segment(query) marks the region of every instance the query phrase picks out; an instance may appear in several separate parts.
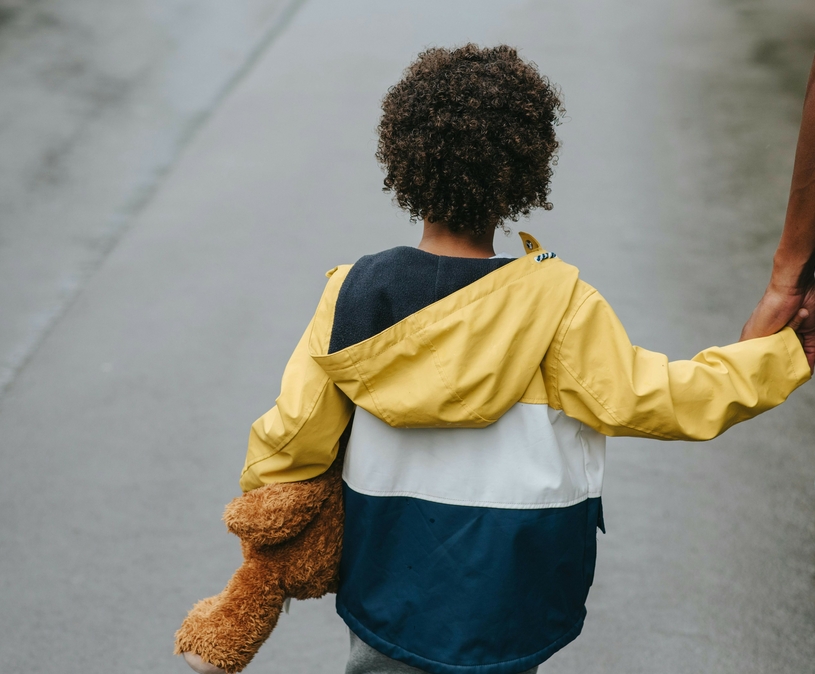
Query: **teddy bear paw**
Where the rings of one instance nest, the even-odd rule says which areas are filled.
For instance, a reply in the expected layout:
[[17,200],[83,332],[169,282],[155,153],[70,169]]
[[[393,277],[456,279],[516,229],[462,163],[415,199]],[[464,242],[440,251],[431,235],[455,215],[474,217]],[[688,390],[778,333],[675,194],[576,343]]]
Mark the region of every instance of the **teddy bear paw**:
[[205,661],[197,654],[188,651],[183,653],[184,658],[188,665],[198,674],[226,674],[224,670],[213,665]]

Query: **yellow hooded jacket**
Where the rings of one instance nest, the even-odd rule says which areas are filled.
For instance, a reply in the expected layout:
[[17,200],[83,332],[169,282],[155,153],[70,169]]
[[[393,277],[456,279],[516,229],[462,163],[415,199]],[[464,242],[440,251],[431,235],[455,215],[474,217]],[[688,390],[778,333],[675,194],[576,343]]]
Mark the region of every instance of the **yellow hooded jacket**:
[[703,351],[691,360],[670,362],[663,355],[632,346],[618,318],[597,291],[579,280],[577,270],[542,249],[530,235],[522,235],[528,254],[514,261],[444,259],[410,248],[392,249],[333,270],[315,315],[286,368],[277,406],[253,424],[241,485],[246,491],[270,482],[302,480],[325,472],[336,456],[340,434],[355,413],[343,467],[345,519],[337,610],[354,634],[384,655],[434,674],[515,674],[541,663],[579,634],[585,617],[585,600],[594,575],[597,527],[604,530],[601,501],[606,434],[701,441],[778,404],[811,375],[802,348],[790,328],[770,337]]
[[315,314],[286,367],[277,404],[253,424],[240,485],[245,492],[268,483],[304,480],[325,472],[337,454],[338,440],[356,405],[395,428],[459,427],[478,428],[490,426],[518,402],[545,405],[604,435],[648,437],[665,440],[709,440],[732,426],[782,403],[791,392],[811,377],[799,340],[789,327],[772,336],[704,350],[689,360],[669,362],[666,356],[633,346],[614,311],[596,290],[579,279],[577,269],[544,251],[531,235],[521,233],[527,254],[364,341],[332,354],[328,351],[338,294],[351,265],[339,266],[327,273],[329,279]]

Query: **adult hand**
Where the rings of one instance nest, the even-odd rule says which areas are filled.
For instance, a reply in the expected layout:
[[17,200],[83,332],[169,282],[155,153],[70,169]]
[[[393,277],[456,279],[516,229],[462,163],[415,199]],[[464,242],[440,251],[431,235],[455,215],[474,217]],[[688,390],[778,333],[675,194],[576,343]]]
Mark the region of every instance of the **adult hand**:
[[807,294],[806,289],[800,289],[797,285],[780,287],[771,282],[767,289],[742,330],[739,341],[775,334],[791,321],[803,304]]
[[788,324],[788,325],[794,329],[803,347],[811,371],[815,372],[815,289],[810,289],[803,298],[802,305]]

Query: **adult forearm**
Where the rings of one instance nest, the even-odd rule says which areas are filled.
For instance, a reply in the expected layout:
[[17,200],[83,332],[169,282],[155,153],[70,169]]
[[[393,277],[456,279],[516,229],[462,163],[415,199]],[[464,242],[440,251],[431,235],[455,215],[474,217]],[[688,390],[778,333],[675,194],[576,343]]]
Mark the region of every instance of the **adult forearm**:
[[815,59],[813,61],[807,85],[784,228],[773,262],[773,269],[770,281],[764,295],[742,330],[741,340],[769,335],[781,329],[795,314],[801,306],[807,290],[813,286],[815,267]]
[[802,119],[797,146],[785,223],[779,246],[774,259],[773,280],[778,286],[805,288],[812,284],[812,266],[815,253],[815,59],[813,61],[805,95]]

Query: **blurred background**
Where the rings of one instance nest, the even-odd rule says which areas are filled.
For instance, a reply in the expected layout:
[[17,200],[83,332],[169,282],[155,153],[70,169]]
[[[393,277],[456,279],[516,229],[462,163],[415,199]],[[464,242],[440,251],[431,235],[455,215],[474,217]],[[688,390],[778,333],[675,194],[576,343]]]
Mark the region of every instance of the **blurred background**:
[[[318,300],[326,269],[387,247],[417,244],[420,233],[380,190],[382,175],[373,158],[380,99],[418,52],[430,45],[509,43],[562,88],[567,112],[552,199],[555,209],[517,224],[573,265],[611,301],[635,343],[682,359],[709,345],[733,342],[765,286],[782,225],[806,78],[815,48],[815,5],[809,0],[425,0],[378,2],[371,0],[130,0],[0,0],[0,559],[0,670],[3,674],[189,671],[172,653],[173,633],[194,601],[219,592],[241,560],[238,543],[219,522],[224,504],[236,495],[250,424],[275,403],[282,369]],[[541,673],[799,673],[815,671],[815,388],[809,383],[780,408],[707,444],[610,441],[605,505],[608,534],[600,537],[597,573],[584,635],[541,667]],[[328,599],[295,603],[247,672],[343,672],[348,635]],[[520,255],[518,237],[498,234],[495,249]]]

